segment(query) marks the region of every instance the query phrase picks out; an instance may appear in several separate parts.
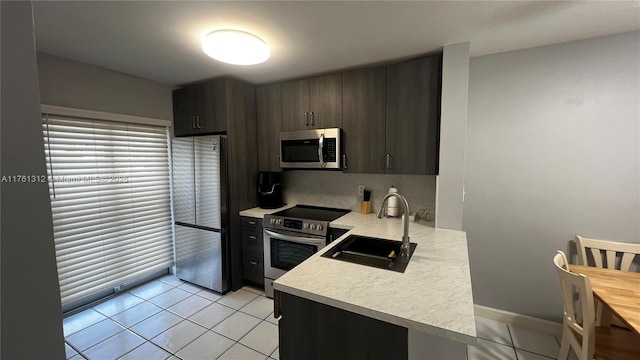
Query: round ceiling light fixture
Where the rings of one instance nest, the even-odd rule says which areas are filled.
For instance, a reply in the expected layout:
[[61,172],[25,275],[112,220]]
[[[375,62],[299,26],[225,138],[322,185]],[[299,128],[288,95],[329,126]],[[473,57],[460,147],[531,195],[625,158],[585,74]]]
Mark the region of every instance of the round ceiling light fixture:
[[252,34],[243,31],[235,30],[217,30],[208,33],[202,37],[202,49],[208,56],[219,61],[236,65],[252,65],[261,63],[268,59],[271,54],[267,45],[263,40]]

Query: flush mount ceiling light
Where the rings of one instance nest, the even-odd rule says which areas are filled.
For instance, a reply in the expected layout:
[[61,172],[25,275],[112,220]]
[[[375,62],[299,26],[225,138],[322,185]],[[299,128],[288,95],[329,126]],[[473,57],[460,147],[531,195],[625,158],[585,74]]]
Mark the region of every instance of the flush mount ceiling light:
[[264,41],[252,34],[246,32],[235,30],[217,30],[204,35],[202,41],[202,49],[210,57],[219,61],[236,65],[251,65],[261,63],[268,59],[270,54],[269,48]]

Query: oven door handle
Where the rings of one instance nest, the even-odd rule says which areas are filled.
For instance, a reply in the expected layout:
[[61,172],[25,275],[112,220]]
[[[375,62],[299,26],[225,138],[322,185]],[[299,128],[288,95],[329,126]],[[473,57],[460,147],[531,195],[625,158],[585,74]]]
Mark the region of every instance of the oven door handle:
[[311,245],[315,245],[324,244],[325,240],[320,238],[311,240],[309,238],[294,236],[286,235],[278,233],[265,229],[264,232],[267,236],[278,239],[288,241]]

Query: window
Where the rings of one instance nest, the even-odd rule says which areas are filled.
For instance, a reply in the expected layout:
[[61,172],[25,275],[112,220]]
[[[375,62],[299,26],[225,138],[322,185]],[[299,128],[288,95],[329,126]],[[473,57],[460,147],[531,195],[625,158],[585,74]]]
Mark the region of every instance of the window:
[[66,117],[47,114],[42,117],[58,271],[63,311],[85,304],[95,299],[97,293],[111,291],[115,287],[173,266],[173,245],[171,219],[168,138],[167,127],[142,125]]

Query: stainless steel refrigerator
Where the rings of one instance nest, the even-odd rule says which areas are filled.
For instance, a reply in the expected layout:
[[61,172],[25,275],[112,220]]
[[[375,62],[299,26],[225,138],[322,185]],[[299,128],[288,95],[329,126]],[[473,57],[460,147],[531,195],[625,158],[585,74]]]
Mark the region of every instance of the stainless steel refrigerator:
[[172,142],[172,171],[175,230],[176,276],[181,279],[221,293],[229,290],[229,251],[227,231],[228,222],[227,205],[227,193],[226,139],[224,135],[174,138]]

